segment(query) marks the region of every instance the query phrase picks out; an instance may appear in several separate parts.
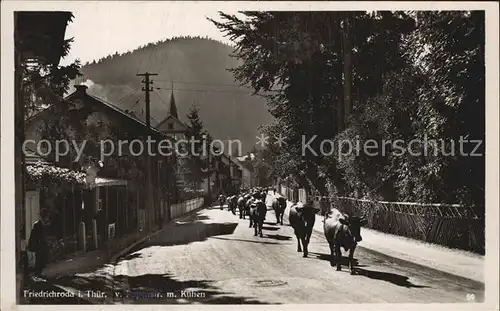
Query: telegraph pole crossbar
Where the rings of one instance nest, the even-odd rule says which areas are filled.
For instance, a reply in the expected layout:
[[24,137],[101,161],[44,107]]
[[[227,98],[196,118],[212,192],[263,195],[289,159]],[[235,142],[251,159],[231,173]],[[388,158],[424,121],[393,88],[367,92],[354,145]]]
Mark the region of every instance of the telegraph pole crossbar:
[[[151,230],[153,226],[154,218],[155,211],[153,201],[152,184],[151,161],[150,156],[148,153],[146,156],[146,206],[145,211],[146,225],[147,229]],[[146,115],[145,118],[147,129],[147,134],[146,141],[151,133],[150,98],[150,93],[154,89],[150,86],[154,82],[150,80],[150,76],[156,76],[159,74],[146,72],[142,74],[137,74],[137,76],[142,76],[145,78],[141,81],[145,85],[142,89],[145,93],[145,111]]]

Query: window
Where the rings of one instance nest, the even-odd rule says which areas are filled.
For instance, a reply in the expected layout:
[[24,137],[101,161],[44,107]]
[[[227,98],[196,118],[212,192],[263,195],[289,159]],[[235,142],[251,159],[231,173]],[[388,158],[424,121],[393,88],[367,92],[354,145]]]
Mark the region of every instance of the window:
[[173,128],[173,123],[168,123],[167,125],[169,130],[173,130],[174,126]]

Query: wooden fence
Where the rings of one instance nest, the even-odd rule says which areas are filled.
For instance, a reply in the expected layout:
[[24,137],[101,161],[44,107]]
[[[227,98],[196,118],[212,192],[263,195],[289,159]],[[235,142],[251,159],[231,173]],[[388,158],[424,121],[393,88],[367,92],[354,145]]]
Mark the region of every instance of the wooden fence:
[[[314,205],[319,209],[327,209],[334,207],[346,213],[353,215],[364,215],[368,222],[365,227],[379,231],[454,248],[462,249],[482,254],[485,252],[485,224],[484,215],[477,215],[472,208],[456,204],[424,204],[409,202],[397,202],[375,201],[342,197],[322,197],[314,196]],[[308,197],[301,188],[303,194],[299,196],[301,202],[305,203]],[[288,193],[300,192],[281,187]]]
[[195,198],[197,199],[193,199],[185,201],[181,203],[173,204],[169,207],[171,208],[170,214],[172,219],[174,219],[183,215],[199,208],[203,206],[204,202],[204,198]]

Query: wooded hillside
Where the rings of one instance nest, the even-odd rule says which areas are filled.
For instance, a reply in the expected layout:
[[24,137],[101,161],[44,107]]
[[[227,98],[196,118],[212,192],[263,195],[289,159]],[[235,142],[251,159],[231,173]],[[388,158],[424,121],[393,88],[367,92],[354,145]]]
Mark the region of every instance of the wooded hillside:
[[83,76],[78,78],[77,83],[86,82],[89,86],[89,92],[119,106],[121,109],[134,111],[139,118],[144,119],[144,94],[142,90],[141,78],[135,75],[143,72],[159,73],[153,79],[155,88],[151,95],[151,113],[153,126],[167,117],[171,94],[172,81],[174,85],[174,92],[179,118],[186,122],[186,115],[194,103],[200,108],[200,116],[206,128],[214,137],[222,140],[229,139],[240,139],[242,143],[242,152],[248,152],[255,143],[255,139],[259,125],[271,123],[273,119],[269,113],[264,100],[258,96],[252,96],[253,89],[239,86],[227,69],[236,67],[242,63],[231,57],[232,47],[214,40],[203,38],[175,38],[169,40],[153,43],[124,54],[117,54],[83,65],[81,69]]

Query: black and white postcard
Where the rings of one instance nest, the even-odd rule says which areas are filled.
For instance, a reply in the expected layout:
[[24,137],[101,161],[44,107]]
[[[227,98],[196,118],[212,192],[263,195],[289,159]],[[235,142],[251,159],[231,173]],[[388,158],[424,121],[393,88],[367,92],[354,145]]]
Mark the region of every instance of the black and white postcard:
[[118,304],[131,311],[138,304],[166,308],[184,304],[200,310],[210,305],[225,305],[229,311],[242,305],[268,305],[273,308],[314,303],[318,308],[363,309],[461,309],[498,310],[498,182],[499,4],[495,2],[349,2],[75,1],[2,1],[1,204],[1,310],[27,310],[38,305],[86,305],[92,308]]

